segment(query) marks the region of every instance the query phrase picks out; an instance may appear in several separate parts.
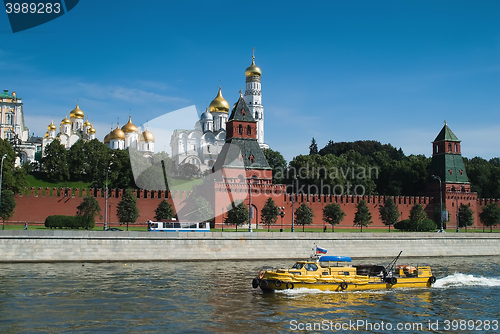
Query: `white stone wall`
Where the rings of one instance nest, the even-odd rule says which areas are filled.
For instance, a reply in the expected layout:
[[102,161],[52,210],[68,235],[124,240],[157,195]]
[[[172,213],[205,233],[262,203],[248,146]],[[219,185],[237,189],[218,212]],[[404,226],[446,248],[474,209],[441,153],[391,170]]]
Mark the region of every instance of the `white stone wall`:
[[355,258],[372,257],[393,257],[403,250],[402,257],[469,256],[500,255],[500,234],[469,233],[465,234],[409,233],[322,233],[237,232],[185,232],[181,233],[149,232],[124,232],[78,231],[24,231],[20,231],[0,231],[0,262],[41,262],[64,261],[126,261],[175,260],[201,260],[250,259],[255,260],[278,259],[298,259],[310,257],[314,244],[328,249],[328,255],[341,255]]

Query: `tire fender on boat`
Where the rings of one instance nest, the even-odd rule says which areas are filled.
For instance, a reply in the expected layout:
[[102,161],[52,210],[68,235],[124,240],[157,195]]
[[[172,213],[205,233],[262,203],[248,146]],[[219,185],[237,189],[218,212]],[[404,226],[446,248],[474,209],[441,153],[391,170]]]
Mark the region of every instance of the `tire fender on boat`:
[[346,290],[348,286],[349,285],[345,282],[340,283],[340,286],[341,290]]
[[282,281],[280,280],[276,280],[274,283],[276,287],[280,287],[282,285]]
[[268,281],[264,279],[263,278],[260,282],[260,287],[264,289],[266,289],[268,286]]
[[431,276],[428,281],[430,284],[434,284],[436,281],[436,277],[435,276]]
[[393,285],[397,284],[397,279],[398,278],[392,277],[389,279],[389,283]]
[[294,284],[290,282],[286,284],[286,288],[289,289],[294,289]]
[[255,289],[259,287],[260,281],[259,279],[255,278],[252,281],[252,287]]

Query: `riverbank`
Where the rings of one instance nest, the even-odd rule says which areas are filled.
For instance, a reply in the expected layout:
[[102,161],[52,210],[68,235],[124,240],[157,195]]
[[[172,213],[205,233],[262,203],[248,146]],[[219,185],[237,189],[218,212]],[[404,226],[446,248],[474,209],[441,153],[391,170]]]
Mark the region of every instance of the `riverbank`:
[[0,262],[72,262],[129,261],[169,261],[192,260],[246,260],[295,259],[306,258],[311,255],[314,244],[329,250],[328,254],[337,254],[355,258],[378,257],[393,257],[403,250],[402,257],[474,256],[500,255],[500,234],[474,233],[461,234],[453,233],[347,233],[259,232],[148,232],[74,231],[58,230],[36,231],[6,231],[0,231]]

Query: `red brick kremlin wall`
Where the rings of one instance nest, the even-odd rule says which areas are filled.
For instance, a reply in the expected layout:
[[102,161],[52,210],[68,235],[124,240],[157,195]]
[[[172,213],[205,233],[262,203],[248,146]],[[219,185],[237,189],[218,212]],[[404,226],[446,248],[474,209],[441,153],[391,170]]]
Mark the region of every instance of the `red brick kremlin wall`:
[[[334,203],[339,204],[346,215],[343,221],[338,227],[352,227],[357,204],[361,200],[365,200],[372,214],[373,227],[385,227],[379,219],[379,207],[385,202],[386,196],[370,196],[296,195],[292,201],[292,196],[285,194],[285,185],[253,185],[252,190],[252,204],[255,214],[251,224],[260,224],[260,213],[268,197],[272,197],[278,207],[285,207],[284,228],[289,229],[291,224],[292,210],[292,202],[295,211],[302,202],[307,204],[312,208],[315,215],[313,225],[319,228],[323,228],[322,211],[327,204]],[[95,196],[101,207],[101,213],[104,217],[105,198],[103,192],[99,189],[52,189],[32,188],[27,195],[16,195],[17,206],[14,215],[10,221],[15,222],[44,222],[46,217],[50,215],[75,215],[84,194]],[[448,228],[456,226],[456,204],[458,195],[458,204],[465,203],[470,205],[475,214],[475,227],[482,227],[479,221],[479,213],[482,207],[490,203],[496,203],[500,205],[500,199],[476,199],[468,194],[452,193],[446,193],[443,199],[451,216]],[[154,219],[154,212],[160,202],[165,199],[173,206],[172,196],[169,192],[136,190],[137,201],[140,212],[140,216],[137,223],[144,223],[149,219]],[[429,217],[433,217],[435,206],[433,197],[415,197],[397,196],[393,198],[399,210],[402,219],[409,218],[410,210],[415,203],[422,204]],[[109,190],[108,207],[108,222],[114,225],[118,224],[116,213],[116,207],[122,196],[123,190]],[[248,187],[244,184],[231,184],[230,188],[233,198],[246,198],[245,202],[248,206]],[[227,209],[226,205],[214,208],[217,215],[215,222],[217,228],[221,228]],[[228,190],[227,184],[220,183],[216,184],[216,194]],[[187,195],[184,191],[173,194],[176,198],[185,199]],[[279,216],[275,228],[279,228],[282,224]],[[104,218],[96,220],[102,222]],[[302,229],[298,225],[296,229]],[[328,225],[328,229],[332,228]]]
[[[68,189],[48,188],[31,188],[27,195],[16,195],[15,198],[17,205],[13,217],[9,220],[12,222],[44,222],[46,217],[50,215],[75,215],[77,211],[77,207],[86,195],[95,196],[100,205],[103,219],[96,217],[96,221],[100,222],[104,222],[105,202],[104,192],[100,189]],[[140,212],[140,216],[137,223],[144,223],[149,219],[154,219],[155,214],[154,212],[161,201],[165,198],[173,207],[172,196],[171,192],[161,191],[155,191],[135,190],[134,192],[137,196],[137,202]],[[110,196],[107,201],[108,207],[108,221],[114,225],[119,223],[116,214],[117,205],[121,199],[123,194],[123,190],[110,189],[108,191]],[[180,199],[186,199],[186,193],[182,192],[174,192],[173,195]]]

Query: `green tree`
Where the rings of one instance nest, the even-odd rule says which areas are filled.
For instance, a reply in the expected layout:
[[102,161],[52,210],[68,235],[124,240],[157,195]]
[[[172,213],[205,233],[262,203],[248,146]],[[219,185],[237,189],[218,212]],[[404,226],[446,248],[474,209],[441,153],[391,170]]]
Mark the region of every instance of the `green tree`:
[[60,143],[58,139],[54,139],[49,145],[47,145],[44,151],[45,156],[42,159],[42,164],[43,168],[47,175],[50,180],[54,182],[59,182],[65,180],[69,180],[69,169],[67,157],[67,152],[64,146]]
[[[111,158],[109,178],[111,186],[111,188],[120,189],[137,188],[135,183],[131,165],[129,151],[127,150],[113,150],[109,152]],[[104,178],[105,177],[105,166],[102,174]],[[102,181],[101,185],[104,184],[104,179],[103,177]]]
[[276,205],[274,201],[271,197],[269,197],[261,211],[261,220],[263,224],[268,226],[268,233],[270,229],[270,225],[274,225],[276,223],[278,216],[280,212],[279,208]]
[[318,147],[316,142],[313,136],[311,143],[311,145],[309,147],[309,155],[313,155],[318,154]]
[[102,219],[100,206],[96,198],[90,196],[86,196],[77,208],[77,216],[81,217],[85,223],[87,229],[95,227],[95,216],[98,215],[100,219]]
[[381,221],[387,226],[389,227],[389,233],[390,231],[390,227],[399,221],[399,211],[391,196],[385,200],[384,206],[380,206],[379,211]]
[[474,213],[472,209],[467,205],[463,203],[462,203],[459,208],[458,217],[459,223],[459,227],[465,227],[466,232],[468,226],[472,226],[474,223]]
[[422,207],[423,206],[417,203],[411,208],[410,213],[410,217],[409,219],[412,225],[416,226],[416,230],[419,231],[419,226],[424,220],[428,219],[427,215]]
[[5,221],[10,219],[13,215],[14,214],[14,210],[17,204],[14,197],[14,193],[12,190],[8,189],[4,189],[1,191],[0,208],[0,217],[2,218],[3,224],[3,230],[5,227]]
[[283,156],[277,151],[276,151],[269,148],[265,149],[261,149],[269,165],[272,169],[273,175],[272,180],[273,184],[280,184],[284,182],[286,170],[287,170],[287,163]]
[[331,203],[331,204],[326,205],[323,210],[323,221],[332,225],[332,232],[334,232],[334,225],[340,224],[340,222],[344,219],[345,215],[345,214],[339,205],[335,203]]
[[129,223],[135,223],[139,216],[139,210],[137,206],[137,198],[132,189],[128,188],[124,191],[121,201],[118,204],[117,209],[117,213],[118,219],[121,224],[126,223],[127,225],[127,232],[129,227]]
[[490,232],[492,232],[492,227],[495,226],[500,223],[500,207],[495,203],[490,203],[483,207],[482,211],[479,215],[480,220],[483,225],[488,227],[489,225],[490,229]]
[[312,209],[305,203],[303,203],[296,209],[295,214],[295,224],[304,226],[303,227],[303,232],[305,229],[305,225],[311,225],[315,216]]
[[371,219],[372,219],[372,215],[367,205],[365,200],[360,200],[356,206],[357,210],[355,214],[354,223],[355,226],[360,226],[362,231],[363,226],[367,227],[368,226],[373,223]]
[[194,203],[194,209],[189,216],[189,219],[194,221],[201,222],[212,220],[214,216],[214,213],[212,207],[213,207],[210,202],[201,196],[199,196],[195,198]]
[[7,140],[0,139],[0,161],[6,153],[6,158],[4,159],[2,181],[2,189],[9,189],[15,193],[22,193],[28,185],[26,178],[27,174],[24,168],[15,167],[16,154],[12,148],[11,143]]
[[175,215],[174,209],[172,207],[164,198],[159,204],[156,210],[155,211],[155,218],[154,216],[155,221],[160,221],[170,219],[174,217]]
[[247,206],[242,202],[241,201],[238,205],[234,202],[232,202],[232,204],[227,208],[228,210],[227,215],[225,218],[224,223],[228,225],[235,225],[236,227],[236,232],[239,225],[240,226],[247,222],[248,222],[249,216],[249,212]]
[[199,167],[193,164],[189,163],[184,163],[180,165],[179,165],[177,169],[178,175],[183,178],[187,180],[190,180],[200,174],[200,170]]
[[[85,174],[82,179],[87,182],[91,182],[91,186],[95,188],[100,188],[105,187],[106,172],[110,165],[112,157],[112,153],[116,151],[109,148],[103,143],[96,139],[84,143],[83,152],[83,156],[85,157],[84,168]],[[108,181],[113,180],[113,176],[108,174]]]
[[88,177],[87,163],[87,158],[88,158],[85,154],[85,150],[86,142],[82,140],[79,140],[71,146],[71,147],[67,152],[67,157],[68,165],[70,173],[71,180],[82,180]]

